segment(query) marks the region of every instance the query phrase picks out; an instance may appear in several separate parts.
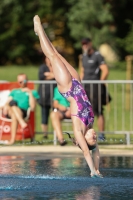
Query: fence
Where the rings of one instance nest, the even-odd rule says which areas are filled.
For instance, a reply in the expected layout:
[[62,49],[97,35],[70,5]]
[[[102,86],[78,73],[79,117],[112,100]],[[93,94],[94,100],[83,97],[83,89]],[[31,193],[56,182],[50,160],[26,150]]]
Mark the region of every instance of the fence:
[[[123,134],[120,136],[124,135],[126,136],[125,141],[126,139],[126,144],[128,145],[131,143],[132,139],[131,134],[133,134],[133,81],[119,80],[107,80],[103,81],[82,81],[83,86],[88,85],[89,85],[91,89],[91,94],[89,95],[93,94],[93,90],[97,87],[95,87],[97,84],[99,101],[98,109],[101,109],[100,106],[102,100],[101,97],[101,89],[103,84],[105,84],[107,88],[106,95],[106,97],[108,97],[108,93],[111,95],[112,101],[104,107],[105,125],[105,129],[104,134]],[[36,85],[41,84],[50,84],[50,95],[51,103],[52,105],[53,93],[53,85],[56,81],[33,81]],[[95,121],[94,125],[95,129],[97,129],[96,120]],[[108,98],[105,99],[108,101]],[[98,130],[97,133],[99,134]],[[70,132],[72,131],[71,129]]]
[[[102,84],[105,84],[107,88],[106,97],[107,97],[108,97],[108,93],[111,95],[112,99],[111,103],[107,104],[104,108],[105,126],[105,130],[106,131],[102,132],[108,136],[112,137],[117,134],[121,134],[120,136],[122,140],[125,140],[126,144],[129,145],[132,143],[133,125],[133,81],[119,80],[107,80],[105,81],[82,81],[83,86],[88,85],[90,86],[91,92],[90,96],[92,96],[94,88],[95,90],[95,85],[97,85],[98,91],[97,89],[99,99],[98,104],[99,102],[99,109],[101,109],[100,106],[101,100],[102,102],[101,95],[101,90]],[[38,88],[39,84],[50,84],[50,101],[52,106],[53,96],[53,85],[57,82],[53,81],[32,81],[30,82],[34,82],[36,90]],[[38,120],[40,117],[40,111],[39,109],[36,113],[36,117],[37,125],[36,132],[38,132],[38,127],[40,127],[40,123],[39,125]],[[97,117],[95,120],[94,127],[98,134],[99,134],[98,130],[97,129]],[[66,128],[69,130],[71,134],[72,132],[72,126]],[[52,132],[53,132],[52,127],[51,125],[50,130]],[[2,81],[0,82],[4,82],[6,81]],[[92,101],[93,103],[93,98]]]

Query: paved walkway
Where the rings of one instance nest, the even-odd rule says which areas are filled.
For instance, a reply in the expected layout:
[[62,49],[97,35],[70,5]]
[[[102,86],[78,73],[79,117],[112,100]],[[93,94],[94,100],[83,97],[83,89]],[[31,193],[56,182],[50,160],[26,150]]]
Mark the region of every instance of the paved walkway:
[[[64,146],[62,147],[57,145],[57,146],[52,145],[40,146],[41,145],[35,146],[26,146],[21,145],[17,146],[0,146],[0,155],[18,153],[46,153],[44,154],[53,153],[63,153],[67,154],[67,152],[70,156],[71,152],[73,154],[82,154],[81,150],[78,147],[74,146]],[[133,156],[133,145],[128,146],[124,145],[103,145],[99,146],[101,156],[107,156],[105,155],[112,156],[114,155],[119,156]]]

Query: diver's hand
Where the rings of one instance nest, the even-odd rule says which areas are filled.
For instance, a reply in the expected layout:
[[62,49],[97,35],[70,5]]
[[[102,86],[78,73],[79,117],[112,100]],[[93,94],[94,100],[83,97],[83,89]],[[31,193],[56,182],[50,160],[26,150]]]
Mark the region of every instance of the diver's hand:
[[103,176],[99,171],[98,169],[95,173],[91,173],[91,178],[103,178]]
[[99,172],[101,171],[97,170],[96,171],[99,177],[100,176],[102,179],[103,177],[103,175]]
[[102,174],[93,174],[92,173],[91,178],[103,178]]

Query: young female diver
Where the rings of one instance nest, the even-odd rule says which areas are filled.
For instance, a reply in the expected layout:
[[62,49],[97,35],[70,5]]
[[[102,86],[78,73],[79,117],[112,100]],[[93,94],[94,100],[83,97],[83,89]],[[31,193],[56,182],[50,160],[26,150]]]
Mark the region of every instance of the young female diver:
[[[99,164],[100,156],[98,147],[96,134],[94,130],[92,127],[94,120],[94,115],[92,109],[92,107],[82,86],[80,80],[79,76],[75,69],[59,54],[50,41],[47,36],[41,25],[40,19],[37,14],[34,18],[34,30],[36,34],[39,38],[41,47],[43,52],[48,59],[50,60],[55,78],[56,79],[58,88],[60,92],[70,103],[71,115],[73,126],[74,135],[78,144],[82,150],[85,158],[90,168],[91,172],[91,177],[102,177],[102,176],[99,171]],[[93,160],[90,153],[90,149],[88,148],[93,148],[92,149]]]

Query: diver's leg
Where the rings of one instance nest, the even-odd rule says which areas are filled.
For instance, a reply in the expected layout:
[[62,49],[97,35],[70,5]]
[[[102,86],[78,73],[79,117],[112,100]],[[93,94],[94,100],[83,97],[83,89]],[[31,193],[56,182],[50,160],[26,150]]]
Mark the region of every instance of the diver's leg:
[[34,19],[34,29],[37,34],[39,37],[40,42],[43,53],[48,57],[51,63],[54,75],[58,85],[60,91],[62,92],[66,92],[71,86],[72,77],[67,68],[60,58],[59,56],[55,51],[52,45],[44,31],[41,24],[40,19],[38,16],[35,16]]

